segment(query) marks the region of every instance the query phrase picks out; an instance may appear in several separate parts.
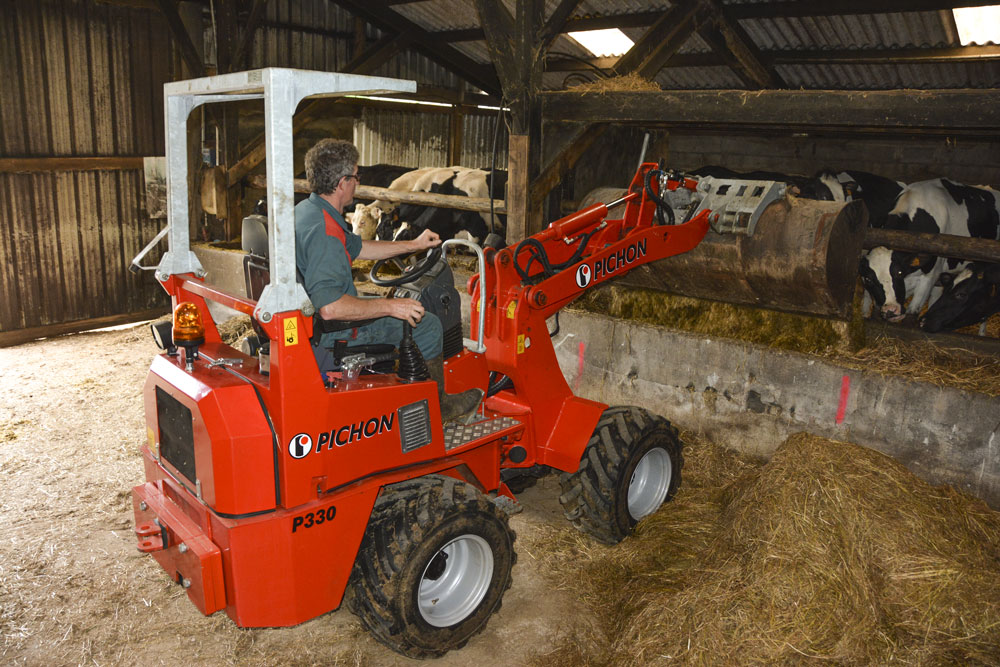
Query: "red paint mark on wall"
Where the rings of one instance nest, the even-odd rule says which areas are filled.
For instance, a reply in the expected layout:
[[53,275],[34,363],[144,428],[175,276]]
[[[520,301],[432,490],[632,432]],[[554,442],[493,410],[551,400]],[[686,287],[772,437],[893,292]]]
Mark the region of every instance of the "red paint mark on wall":
[[842,378],[840,393],[839,405],[837,410],[835,423],[839,425],[843,422],[845,416],[847,404],[850,392],[850,377],[845,374]]
[[586,343],[581,341],[578,345],[578,364],[577,375],[574,384],[574,393],[578,393],[584,370],[584,359],[586,347]]

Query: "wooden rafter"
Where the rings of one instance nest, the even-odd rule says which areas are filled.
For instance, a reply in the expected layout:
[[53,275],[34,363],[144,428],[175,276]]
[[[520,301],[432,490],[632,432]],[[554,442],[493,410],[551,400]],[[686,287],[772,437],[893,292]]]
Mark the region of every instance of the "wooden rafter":
[[680,48],[689,39],[692,34],[710,19],[710,13],[706,5],[697,0],[691,2],[675,4],[661,16],[616,64],[613,69],[618,76],[635,73],[644,78],[652,79],[663,66]]
[[393,57],[409,46],[412,40],[410,33],[403,33],[398,35],[386,35],[349,61],[342,69],[346,72],[357,74],[370,74]]
[[194,76],[203,76],[205,72],[203,64],[187,30],[180,16],[176,0],[157,0],[157,5],[165,17],[171,32],[180,49],[183,58],[191,70]]
[[235,50],[233,57],[233,62],[234,68],[239,69],[245,67],[250,50],[257,28],[260,26],[268,0],[254,0],[240,40]]
[[543,27],[538,39],[540,53],[546,53],[553,42],[564,30],[565,26],[571,15],[579,5],[582,0],[562,0],[553,12]]
[[704,26],[699,31],[699,35],[718,53],[723,56],[732,70],[751,88],[783,88],[787,85],[772,68],[762,60],[759,50],[737,21],[730,18],[724,5],[718,0],[702,0],[711,10],[715,26]]
[[490,94],[500,95],[500,84],[490,67],[479,64],[440,39],[382,3],[369,0],[335,0],[337,4],[343,7],[353,14],[363,18],[382,30],[398,34],[408,33],[412,36],[413,46],[439,64]]

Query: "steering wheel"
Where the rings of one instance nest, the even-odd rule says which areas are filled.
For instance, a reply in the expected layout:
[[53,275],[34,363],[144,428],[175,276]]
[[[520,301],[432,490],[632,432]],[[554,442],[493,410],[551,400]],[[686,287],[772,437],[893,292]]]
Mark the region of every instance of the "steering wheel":
[[[430,248],[424,257],[414,265],[407,264],[399,257],[377,260],[369,272],[369,279],[374,285],[395,287],[412,282],[424,275],[437,263],[441,256],[441,247]],[[379,278],[378,274],[388,262],[391,262],[402,271],[403,275],[393,278]],[[407,257],[414,258],[417,253],[413,253]]]

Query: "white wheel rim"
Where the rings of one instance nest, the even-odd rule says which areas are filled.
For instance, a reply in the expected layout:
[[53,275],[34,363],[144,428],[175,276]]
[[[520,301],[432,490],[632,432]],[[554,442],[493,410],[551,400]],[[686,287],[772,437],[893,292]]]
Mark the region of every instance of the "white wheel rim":
[[666,498],[670,486],[672,475],[672,464],[669,454],[665,449],[658,447],[650,450],[641,458],[633,473],[628,490],[628,509],[631,516],[636,521],[656,511],[662,504]]
[[418,607],[421,615],[426,622],[435,627],[446,627],[459,623],[472,614],[486,595],[493,575],[494,561],[491,547],[482,537],[467,533],[449,542],[433,556],[425,567],[419,584],[418,597]]

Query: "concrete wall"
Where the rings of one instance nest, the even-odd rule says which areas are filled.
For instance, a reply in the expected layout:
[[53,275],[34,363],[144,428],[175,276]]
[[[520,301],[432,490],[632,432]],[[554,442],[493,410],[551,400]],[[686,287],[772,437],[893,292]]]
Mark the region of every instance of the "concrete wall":
[[[828,438],[862,444],[895,457],[921,478],[933,483],[946,483],[983,498],[994,507],[1000,507],[1000,398],[842,368],[808,356],[673,331],[569,310],[560,316],[561,331],[554,341],[563,373],[579,395],[610,404],[636,404],[661,414],[681,426],[737,450],[766,457],[792,433],[806,431]],[[836,423],[842,391],[845,396],[843,421]]]

